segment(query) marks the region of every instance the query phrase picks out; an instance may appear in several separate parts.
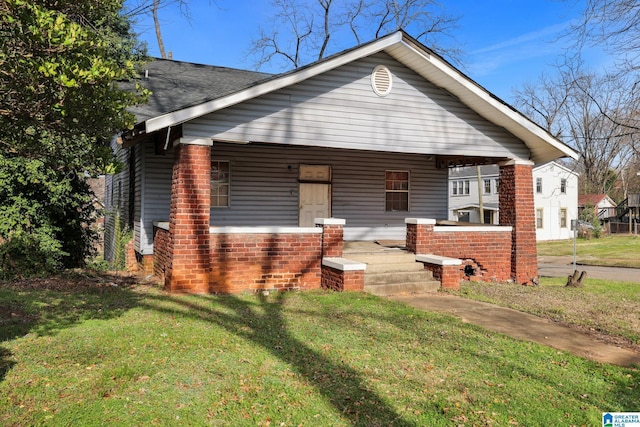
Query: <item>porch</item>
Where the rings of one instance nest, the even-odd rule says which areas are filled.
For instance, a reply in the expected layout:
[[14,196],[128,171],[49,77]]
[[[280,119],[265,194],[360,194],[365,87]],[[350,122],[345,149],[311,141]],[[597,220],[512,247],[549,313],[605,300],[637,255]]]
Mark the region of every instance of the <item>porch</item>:
[[343,241],[345,220],[330,218],[317,218],[315,227],[210,227],[206,252],[193,245],[188,261],[176,263],[171,253],[174,241],[169,222],[155,222],[154,227],[154,274],[163,279],[168,290],[175,292],[200,293],[235,293],[249,291],[323,289],[362,291],[383,295],[430,292],[442,287],[458,289],[461,279],[496,281],[509,280],[511,271],[511,250],[512,226],[490,226],[438,225],[435,219],[406,218],[406,240],[377,242]]
[[[331,218],[316,218],[314,227],[278,226],[216,226],[211,207],[211,146],[181,144],[176,147],[171,188],[170,221],[155,224],[153,233],[154,273],[163,278],[167,289],[173,292],[202,293],[231,293],[277,289],[314,289],[363,290],[366,264],[350,258],[344,254],[345,229],[349,227],[346,220]],[[537,274],[531,163],[502,162],[500,169],[500,226],[466,226],[438,223],[434,219],[406,218],[393,228],[404,228],[406,251],[423,257],[425,268],[446,287],[457,287],[463,274],[476,279],[495,281],[513,280],[519,283],[529,283],[536,280]],[[356,230],[362,230],[361,223],[357,223]],[[393,212],[395,218],[403,212]],[[453,264],[448,259],[461,260]]]

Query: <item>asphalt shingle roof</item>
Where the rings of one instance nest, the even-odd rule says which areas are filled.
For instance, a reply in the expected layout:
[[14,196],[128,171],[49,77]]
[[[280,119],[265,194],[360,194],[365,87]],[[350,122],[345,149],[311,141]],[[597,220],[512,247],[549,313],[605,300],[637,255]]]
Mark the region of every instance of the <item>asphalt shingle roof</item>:
[[211,66],[178,61],[159,59],[154,59],[141,70],[139,79],[134,81],[120,84],[123,89],[132,88],[135,83],[140,83],[152,92],[147,104],[136,106],[129,110],[136,116],[137,123],[145,120],[221,97],[255,85],[259,81],[270,78],[272,74],[215,66]]

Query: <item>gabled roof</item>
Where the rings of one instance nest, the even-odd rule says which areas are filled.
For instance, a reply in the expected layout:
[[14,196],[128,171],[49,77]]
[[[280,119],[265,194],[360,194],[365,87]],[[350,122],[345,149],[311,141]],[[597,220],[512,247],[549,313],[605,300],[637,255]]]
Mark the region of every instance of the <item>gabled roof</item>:
[[[452,168],[449,174],[449,179],[472,178],[477,178],[477,170],[475,166],[470,166],[466,167]],[[499,165],[482,165],[480,168],[481,176],[484,178],[494,178],[499,176]],[[557,162],[549,162],[537,165],[533,169],[534,172],[538,171],[550,165],[552,165],[561,169],[566,173],[575,175],[576,177],[580,175],[576,172]]]
[[535,163],[541,163],[567,156],[576,159],[578,154],[542,128],[476,83],[438,55],[402,31],[397,32],[332,56],[307,66],[262,80],[247,81],[247,85],[198,103],[176,109],[166,113],[144,119],[144,130],[149,133],[185,122],[219,110],[295,84],[351,62],[379,52],[385,52],[435,85],[444,89],[455,96],[464,104],[486,119],[504,128],[523,141],[531,152],[531,160]]
[[602,201],[606,200],[613,206],[617,206],[615,202],[606,194],[583,194],[578,196],[578,206],[581,207],[588,206],[592,206],[597,207]]

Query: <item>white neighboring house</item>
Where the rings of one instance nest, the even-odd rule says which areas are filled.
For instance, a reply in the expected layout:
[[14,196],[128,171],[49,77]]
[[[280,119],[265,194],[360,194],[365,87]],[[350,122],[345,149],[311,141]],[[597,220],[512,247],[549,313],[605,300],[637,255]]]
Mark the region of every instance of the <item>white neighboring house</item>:
[[[556,240],[572,238],[571,220],[578,218],[578,174],[556,162],[550,162],[536,166],[533,170],[533,184],[536,221],[537,240]],[[474,167],[461,167],[451,169],[449,176],[449,219],[453,221],[469,222],[476,223],[481,222],[479,207],[480,202],[478,194],[481,193],[485,224],[499,224],[499,202],[498,198],[499,180],[499,173],[497,165],[480,166],[480,186],[478,186],[478,169]]]

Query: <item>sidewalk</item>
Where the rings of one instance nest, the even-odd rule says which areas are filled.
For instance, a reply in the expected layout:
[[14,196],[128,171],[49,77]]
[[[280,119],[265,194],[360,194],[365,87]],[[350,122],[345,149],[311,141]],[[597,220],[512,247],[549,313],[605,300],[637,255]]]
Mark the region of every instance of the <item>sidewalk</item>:
[[623,366],[640,365],[640,353],[598,341],[591,336],[574,329],[564,326],[536,316],[491,304],[463,298],[451,295],[439,293],[388,297],[405,303],[419,309],[443,313],[456,316],[467,322],[519,339],[535,342],[569,352],[578,356],[591,359],[600,362]]
[[[577,271],[587,271],[587,278],[602,279],[620,281],[640,283],[640,269],[636,268],[614,267],[606,267],[576,264]],[[574,272],[572,256],[540,256],[538,259],[539,275],[542,277],[566,277]]]

